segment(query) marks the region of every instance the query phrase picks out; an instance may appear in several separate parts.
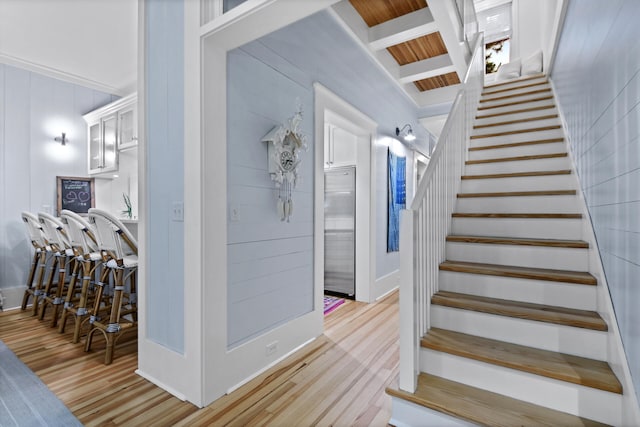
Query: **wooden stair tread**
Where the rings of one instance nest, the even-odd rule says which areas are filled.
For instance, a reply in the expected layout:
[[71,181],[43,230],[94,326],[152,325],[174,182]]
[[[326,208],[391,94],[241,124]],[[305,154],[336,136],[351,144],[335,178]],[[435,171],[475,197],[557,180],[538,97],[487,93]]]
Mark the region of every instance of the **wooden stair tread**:
[[533,155],[519,156],[496,158],[490,159],[472,160],[466,161],[465,164],[470,165],[477,164],[494,163],[514,161],[519,161],[536,160],[543,159],[558,158],[567,157],[569,153],[563,152],[561,153],[556,153]]
[[509,99],[517,97],[526,96],[544,93],[551,92],[551,88],[543,88],[515,94],[505,95],[493,98],[487,99],[480,99],[479,103],[491,102],[501,100]]
[[580,272],[564,270],[511,266],[481,263],[477,263],[460,261],[447,261],[442,262],[439,266],[440,270],[447,271],[507,277],[558,282],[586,285],[597,285],[597,279],[592,275],[586,272]]
[[509,368],[606,391],[622,395],[622,385],[606,362],[503,342],[436,328],[432,328],[421,341],[421,345],[426,348]]
[[484,86],[484,90],[502,86],[510,84],[522,82],[534,79],[542,78],[545,77],[545,73],[541,73],[522,78],[518,78],[498,83],[496,83]]
[[485,146],[470,147],[468,151],[475,151],[492,149],[496,149],[516,147],[522,146],[542,144],[551,143],[559,143],[564,142],[564,138],[552,138],[550,139],[536,140],[520,142],[514,143],[500,144]]
[[477,119],[483,119],[502,116],[505,115],[517,114],[522,113],[538,111],[542,110],[555,108],[555,104],[546,105],[535,107],[526,108],[514,110],[510,110],[505,112],[488,114],[474,117]]
[[553,95],[547,95],[549,96],[544,96],[531,99],[516,101],[506,103],[497,105],[487,106],[481,106],[476,110],[484,110],[504,107],[518,105],[553,99]]
[[519,119],[511,120],[507,121],[481,125],[474,125],[473,128],[478,129],[499,126],[510,125],[515,124],[526,123],[534,121],[544,120],[558,118],[558,114],[553,114],[549,115],[546,115],[534,117]]
[[483,236],[454,235],[450,235],[445,238],[447,242],[469,243],[492,244],[514,245],[521,246],[552,247],[564,248],[585,249],[589,249],[589,243],[585,241],[573,240],[540,239],[528,238],[499,237]]
[[556,427],[560,425],[570,427],[579,427],[584,426],[595,427],[604,425],[591,420],[578,417],[498,394],[429,374],[422,373],[418,376],[416,393],[410,393],[390,388],[386,389],[387,394],[438,411],[479,424],[500,427],[525,426],[529,427],[540,426]]
[[463,180],[484,179],[506,178],[529,177],[547,176],[560,175],[571,175],[571,169],[567,169],[565,170],[541,171],[522,172],[506,173],[494,174],[472,175],[464,175],[460,178]]
[[537,132],[551,130],[561,129],[561,125],[551,125],[549,126],[540,127],[534,128],[530,128],[500,132],[488,134],[472,135],[469,139],[478,139],[503,136],[525,133]]
[[543,322],[600,331],[607,331],[608,327],[606,323],[597,312],[515,301],[479,296],[443,291],[438,291],[431,299],[432,304],[497,315]]
[[546,219],[582,219],[582,214],[577,213],[573,214],[569,213],[453,213],[451,217],[458,218],[523,218]]
[[576,190],[545,190],[541,191],[524,191],[502,192],[471,193],[458,193],[457,198],[471,198],[494,197],[519,197],[542,196],[554,196],[575,195],[577,194]]
[[525,84],[523,85],[510,88],[505,88],[492,91],[483,91],[481,95],[484,96],[507,92],[509,91],[523,89],[536,86],[545,85],[549,83],[548,80],[544,80],[544,81],[532,83]]

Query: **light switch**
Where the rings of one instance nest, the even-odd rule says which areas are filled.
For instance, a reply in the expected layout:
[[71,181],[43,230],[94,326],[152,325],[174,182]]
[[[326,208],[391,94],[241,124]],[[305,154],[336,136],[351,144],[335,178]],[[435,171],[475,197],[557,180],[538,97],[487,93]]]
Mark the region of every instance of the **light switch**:
[[172,221],[181,222],[185,221],[184,220],[184,206],[183,202],[180,202],[176,201],[172,203]]
[[239,221],[239,215],[240,217],[239,208],[237,205],[230,205],[229,210],[229,219],[231,222],[235,222]]

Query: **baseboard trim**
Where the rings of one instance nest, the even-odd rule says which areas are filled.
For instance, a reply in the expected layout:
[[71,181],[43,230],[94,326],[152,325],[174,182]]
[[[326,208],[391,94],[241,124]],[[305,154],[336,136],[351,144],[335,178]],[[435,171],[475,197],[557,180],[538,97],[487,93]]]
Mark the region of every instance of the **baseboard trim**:
[[373,290],[373,296],[372,301],[378,301],[385,297],[399,287],[400,274],[400,270],[398,269],[386,275],[376,279]]
[[182,401],[187,401],[187,397],[182,393],[179,392],[175,389],[171,387],[154,377],[139,369],[137,369],[133,372],[138,375],[150,382],[161,388]]
[[2,293],[4,299],[3,306],[3,310],[5,311],[20,308],[25,289],[27,289],[23,286],[17,286],[19,287],[7,288],[0,288],[0,292]]
[[226,394],[230,394],[266,371],[282,361],[304,347],[316,340],[316,336],[315,338],[310,339],[282,356],[243,380],[231,387],[227,390]]

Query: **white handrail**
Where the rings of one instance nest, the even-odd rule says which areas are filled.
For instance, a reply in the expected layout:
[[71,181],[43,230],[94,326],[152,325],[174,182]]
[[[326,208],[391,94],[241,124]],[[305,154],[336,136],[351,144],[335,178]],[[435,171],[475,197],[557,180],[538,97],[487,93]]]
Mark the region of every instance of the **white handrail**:
[[483,37],[478,33],[474,45],[473,54],[461,89],[457,95],[437,144],[410,208],[401,212],[400,237],[401,278],[400,291],[400,366],[399,389],[414,393],[419,366],[420,339],[430,328],[430,299],[438,289],[439,264],[445,260],[445,239],[450,230],[451,218],[456,202],[475,113],[483,86],[484,72]]

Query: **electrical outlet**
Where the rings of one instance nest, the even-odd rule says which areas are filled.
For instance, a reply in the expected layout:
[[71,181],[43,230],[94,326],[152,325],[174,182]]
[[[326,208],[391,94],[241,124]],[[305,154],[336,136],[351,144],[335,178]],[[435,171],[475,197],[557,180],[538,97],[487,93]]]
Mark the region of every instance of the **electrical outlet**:
[[184,220],[184,206],[183,202],[179,202],[177,201],[172,203],[172,220],[178,222],[183,222]]
[[274,341],[266,346],[266,355],[268,356],[273,354],[277,351],[278,347],[278,341]]

